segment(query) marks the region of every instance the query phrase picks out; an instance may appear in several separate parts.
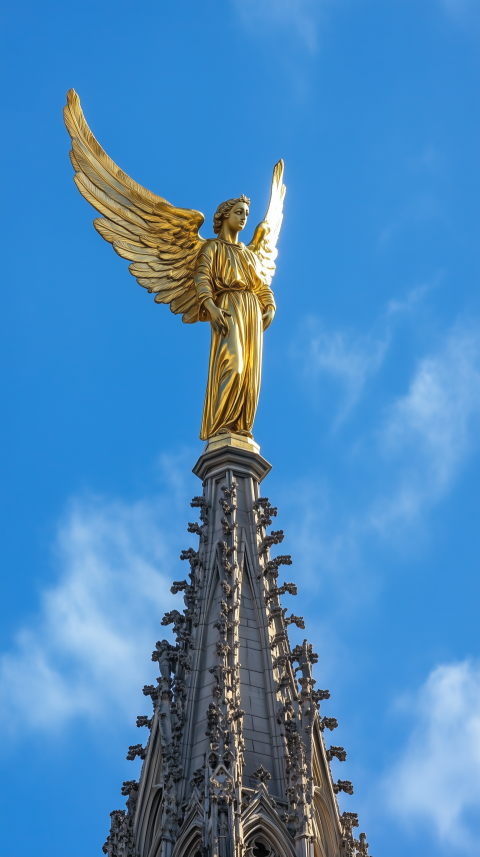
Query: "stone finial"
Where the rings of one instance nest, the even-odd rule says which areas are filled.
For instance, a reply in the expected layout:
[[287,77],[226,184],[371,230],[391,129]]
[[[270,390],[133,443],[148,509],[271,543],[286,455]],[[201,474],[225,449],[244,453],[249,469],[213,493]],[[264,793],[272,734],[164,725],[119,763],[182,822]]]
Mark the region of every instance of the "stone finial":
[[322,733],[326,727],[331,731],[338,727],[338,722],[336,718],[324,717],[320,723],[320,728]]
[[262,576],[268,576],[269,574],[274,578],[278,577],[280,565],[292,565],[292,560],[290,555],[281,555],[269,560],[265,565],[261,572],[256,576],[259,580]]
[[187,560],[189,561],[191,566],[194,567],[198,563],[199,559],[199,555],[192,547],[181,551],[180,558],[182,561]]
[[366,840],[366,835],[363,831],[361,834],[360,832],[359,842],[357,846],[359,854],[363,857],[368,857],[368,850],[369,844]]
[[345,829],[351,829],[359,826],[358,818],[358,814],[353,812],[343,812],[341,817],[342,825]]
[[226,498],[220,498],[219,500],[219,504],[221,507],[225,515],[231,515],[234,510],[234,507],[230,506],[226,500],[224,499]]
[[349,781],[343,781],[339,779],[337,782],[333,784],[333,789],[336,795],[337,794],[342,791],[348,794],[353,795],[353,784]]
[[200,767],[194,771],[192,777],[190,781],[190,787],[199,789],[204,784],[205,780],[205,768]]
[[143,761],[146,756],[146,748],[143,747],[142,744],[137,744],[135,745],[131,745],[128,749],[128,753],[125,759],[133,761],[138,755]]
[[227,535],[231,535],[231,533],[239,526],[235,523],[230,523],[225,516],[221,518],[221,522],[224,534]]
[[207,507],[207,503],[204,497],[202,496],[197,496],[193,497],[190,504],[192,508],[197,508],[206,509]]
[[270,526],[272,522],[271,518],[277,516],[277,507],[272,507],[268,498],[266,497],[261,497],[253,504],[253,508],[257,515],[257,531],[258,531],[265,527]]
[[237,483],[234,478],[231,483],[230,487],[225,484],[221,486],[221,489],[224,494],[232,499],[234,503],[236,496]]
[[312,695],[312,699],[316,702],[318,702],[329,699],[330,697],[330,693],[328,689],[324,690],[320,689],[316,691],[313,691]]
[[174,633],[175,631],[175,625],[185,624],[185,617],[180,614],[178,610],[175,609],[171,611],[167,611],[161,621],[161,626],[167,626],[173,623],[174,625]]
[[344,748],[339,746],[332,746],[326,751],[326,755],[329,762],[335,757],[340,761],[346,761],[347,754]]
[[296,584],[284,582],[283,586],[279,587],[273,586],[265,593],[264,598],[266,605],[273,597],[278,597],[286,593],[293,595],[297,595],[297,588]]
[[285,617],[285,625],[294,624],[300,629],[305,629],[305,625],[304,618],[300,616],[296,616],[292,613],[289,617]]
[[130,781],[124,781],[122,785],[121,794],[124,796],[129,796],[131,791],[138,791],[139,785],[135,779]]
[[279,544],[283,541],[284,537],[284,533],[283,529],[278,531],[273,531],[264,538],[258,547],[258,551],[259,555],[265,553],[269,548],[275,544]]
[[271,775],[261,764],[255,771],[252,775],[252,778],[258,780],[264,784],[271,779]]

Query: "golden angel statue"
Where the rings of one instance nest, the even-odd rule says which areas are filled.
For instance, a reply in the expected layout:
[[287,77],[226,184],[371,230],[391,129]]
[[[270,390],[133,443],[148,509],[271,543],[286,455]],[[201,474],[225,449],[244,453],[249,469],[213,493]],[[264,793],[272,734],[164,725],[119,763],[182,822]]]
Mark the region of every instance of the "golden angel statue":
[[74,180],[82,196],[103,216],[94,220],[95,228],[120,256],[131,262],[129,269],[139,284],[155,294],[155,302],[169,304],[172,313],[183,314],[183,322],[210,321],[212,332],[208,379],[200,437],[205,440],[218,434],[230,432],[251,437],[260,389],[263,332],[272,322],[275,312],[275,300],[270,286],[275,270],[276,246],[283,217],[283,202],[286,188],[283,183],[283,160],[274,167],[269,206],[264,220],[256,227],[251,243],[246,246],[238,240],[238,234],[247,224],[250,201],[245,195],[220,203],[214,216],[213,229],[216,237],[205,240],[198,234],[205,218],[200,212],[175,206],[139,185],[118,168],[101,147],[91,132],[84,118],[78,96],[73,89],[68,92],[64,116],[66,127],[72,139],[71,160],[75,173]]

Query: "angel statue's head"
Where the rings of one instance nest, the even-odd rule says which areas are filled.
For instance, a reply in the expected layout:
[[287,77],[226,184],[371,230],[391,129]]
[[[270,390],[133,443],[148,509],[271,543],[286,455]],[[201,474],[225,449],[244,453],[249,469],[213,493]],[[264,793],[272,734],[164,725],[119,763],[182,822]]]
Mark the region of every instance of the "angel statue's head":
[[238,234],[245,226],[248,218],[250,201],[243,193],[240,198],[232,198],[220,204],[215,213],[213,221],[213,232],[218,235],[221,231],[224,223],[228,225],[230,231]]

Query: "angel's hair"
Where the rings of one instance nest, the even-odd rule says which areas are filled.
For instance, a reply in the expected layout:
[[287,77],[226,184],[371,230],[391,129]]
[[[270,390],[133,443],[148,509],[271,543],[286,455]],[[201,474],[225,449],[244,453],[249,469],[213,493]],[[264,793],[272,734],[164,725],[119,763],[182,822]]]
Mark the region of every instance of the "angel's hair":
[[219,234],[222,226],[223,220],[227,219],[234,205],[239,202],[244,202],[250,205],[250,199],[243,194],[238,198],[232,198],[220,204],[215,213],[213,221],[213,230],[215,234]]

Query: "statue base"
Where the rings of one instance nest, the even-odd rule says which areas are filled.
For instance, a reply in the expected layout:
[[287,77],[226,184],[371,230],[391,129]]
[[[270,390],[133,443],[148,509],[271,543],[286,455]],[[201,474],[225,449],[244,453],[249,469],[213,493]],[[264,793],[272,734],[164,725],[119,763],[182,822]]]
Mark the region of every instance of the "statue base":
[[[230,471],[240,477],[251,477],[259,483],[265,478],[272,468],[271,464],[260,455],[260,447],[254,440],[243,435],[232,433],[222,433],[211,438],[207,441],[202,454],[193,469],[193,473],[199,477],[205,485],[205,481],[223,472]],[[218,506],[218,497],[214,502]]]
[[233,447],[246,450],[258,454],[260,453],[260,447],[253,439],[246,436],[234,433],[221,433],[223,434],[216,435],[208,439],[204,448],[203,453],[204,454],[222,447]]

